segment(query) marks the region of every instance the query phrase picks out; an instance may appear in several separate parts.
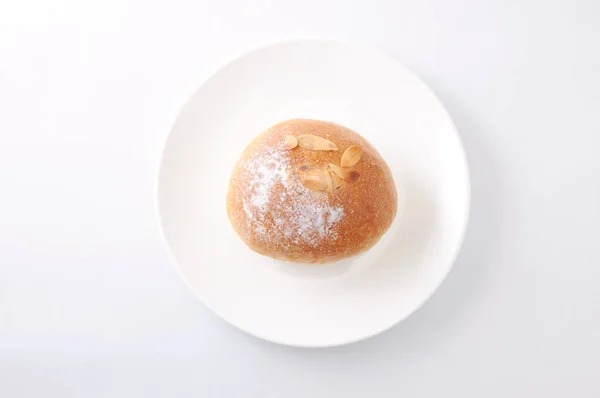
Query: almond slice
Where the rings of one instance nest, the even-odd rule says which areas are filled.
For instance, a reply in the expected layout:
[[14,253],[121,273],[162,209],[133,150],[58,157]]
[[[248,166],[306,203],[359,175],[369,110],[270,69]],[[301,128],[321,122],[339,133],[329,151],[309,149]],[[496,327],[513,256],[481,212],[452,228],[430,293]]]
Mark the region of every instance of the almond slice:
[[362,147],[355,145],[348,147],[341,157],[341,163],[340,163],[342,167],[351,167],[358,163],[362,156]]
[[358,171],[347,168],[344,168],[334,164],[330,163],[329,165],[332,171],[339,177],[343,180],[347,182],[356,182],[360,176],[360,172],[359,174]]
[[322,174],[322,178],[323,180],[326,184],[326,191],[331,194],[333,193],[334,189],[333,181],[331,177],[331,171],[329,170],[325,170]]
[[313,171],[315,170],[307,172],[299,172],[299,176],[304,185],[308,188],[312,190],[321,191],[327,189],[328,185],[327,181],[323,177],[323,172],[319,170],[320,171]]
[[314,178],[310,177],[312,178],[307,178],[303,179],[303,184],[308,188],[312,190],[318,191],[322,191],[326,189],[327,185],[322,181],[318,178]]
[[284,149],[291,149],[295,148],[298,144],[298,141],[296,137],[291,135],[288,135],[284,137],[283,144]]
[[328,170],[329,175],[332,181],[333,188],[334,190],[339,188],[343,186],[345,184],[343,180],[334,173],[333,170]]
[[297,169],[296,173],[301,181],[304,182],[305,179],[317,179],[318,181],[318,173],[311,169],[311,167],[307,165],[303,165]]
[[315,150],[331,150],[335,151],[339,148],[332,142],[324,138],[312,135],[302,135],[297,137],[298,145],[304,149]]
[[315,171],[306,173],[299,173],[299,176],[304,185],[308,188],[312,190],[319,191],[326,191],[333,194],[333,181],[330,175],[329,170],[319,171]]

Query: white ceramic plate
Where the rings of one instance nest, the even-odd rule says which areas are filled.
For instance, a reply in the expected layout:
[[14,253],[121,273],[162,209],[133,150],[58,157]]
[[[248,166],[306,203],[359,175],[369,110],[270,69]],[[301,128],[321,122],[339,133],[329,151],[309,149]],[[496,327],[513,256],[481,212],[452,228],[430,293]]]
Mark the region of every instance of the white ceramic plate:
[[[272,45],[255,50],[226,65],[206,81],[183,108],[167,140],[158,179],[158,211],[164,237],[176,264],[189,286],[208,307],[228,322],[253,335],[273,342],[297,346],[333,346],[357,341],[380,333],[407,317],[429,298],[448,273],[460,247],[467,222],[470,196],[468,170],[463,148],[454,126],[441,103],[421,81],[395,60],[375,50],[331,41],[303,40]],[[381,241],[365,255],[333,265],[314,266],[284,263],[258,255],[246,247],[231,228],[225,211],[225,198],[230,174],[244,147],[258,134],[271,125],[292,118],[310,118],[332,121],[349,127],[365,137],[376,147],[392,169],[399,190],[400,206],[396,221]]]

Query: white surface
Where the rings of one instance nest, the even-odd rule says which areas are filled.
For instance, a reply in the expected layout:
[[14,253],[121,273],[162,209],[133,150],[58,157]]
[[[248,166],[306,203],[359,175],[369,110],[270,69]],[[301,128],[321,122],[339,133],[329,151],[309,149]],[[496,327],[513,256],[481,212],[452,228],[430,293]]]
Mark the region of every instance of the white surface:
[[[595,1],[374,1],[351,6],[345,1],[130,2],[113,0],[86,5],[82,2],[1,2],[0,16],[0,397],[76,396],[167,397],[179,396],[264,397],[460,396],[465,397],[597,397],[600,393],[600,301],[597,294],[600,277],[600,156],[599,2]],[[463,249],[449,277],[423,308],[393,330],[365,342],[330,350],[302,350],[276,346],[245,335],[213,316],[180,281],[159,241],[153,206],[153,182],[161,146],[182,103],[212,70],[241,51],[263,43],[301,34],[363,41],[389,53],[418,73],[443,100],[458,128],[469,158],[472,187],[471,219]]]
[[[287,345],[307,347],[322,347],[346,344],[378,334],[407,317],[427,300],[448,274],[464,236],[470,200],[468,171],[463,147],[447,112],[427,87],[405,68],[387,55],[369,48],[334,41],[304,40],[282,42],[255,50],[226,65],[201,86],[179,114],[165,146],[158,186],[158,208],[165,237],[176,264],[192,290],[215,312],[229,322],[255,336]],[[274,124],[294,118],[309,118],[334,121],[357,131],[371,142],[387,162],[396,180],[399,199],[398,216],[384,237],[367,253],[338,263],[320,266],[284,263],[256,254],[241,241],[230,226],[225,209],[225,199],[233,167],[244,149],[258,134]]]

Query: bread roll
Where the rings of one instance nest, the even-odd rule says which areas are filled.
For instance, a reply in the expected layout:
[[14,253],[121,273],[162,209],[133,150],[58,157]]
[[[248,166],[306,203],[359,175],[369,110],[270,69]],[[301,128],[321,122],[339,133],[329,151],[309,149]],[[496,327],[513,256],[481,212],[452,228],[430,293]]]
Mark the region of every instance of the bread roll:
[[391,226],[397,211],[397,192],[390,169],[374,147],[356,132],[334,123],[315,120],[295,119],[272,126],[253,140],[244,151],[231,176],[227,200],[228,217],[234,229],[251,250],[273,258],[302,263],[330,263],[354,256],[372,247]]

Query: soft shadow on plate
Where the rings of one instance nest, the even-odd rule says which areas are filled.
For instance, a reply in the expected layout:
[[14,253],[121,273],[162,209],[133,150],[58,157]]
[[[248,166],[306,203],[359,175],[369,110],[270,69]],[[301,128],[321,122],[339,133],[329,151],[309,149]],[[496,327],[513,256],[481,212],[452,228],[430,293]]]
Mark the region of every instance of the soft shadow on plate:
[[350,272],[358,257],[356,257],[329,264],[300,264],[276,260],[271,260],[276,266],[278,270],[288,275],[305,279],[327,279],[342,276]]

